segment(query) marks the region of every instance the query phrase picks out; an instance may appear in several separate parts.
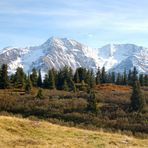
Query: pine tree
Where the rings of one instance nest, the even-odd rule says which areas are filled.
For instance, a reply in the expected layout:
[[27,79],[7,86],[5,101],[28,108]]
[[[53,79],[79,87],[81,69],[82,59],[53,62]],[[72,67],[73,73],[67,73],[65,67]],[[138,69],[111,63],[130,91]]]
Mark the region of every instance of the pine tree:
[[72,68],[70,66],[69,71],[69,80],[72,79],[73,79],[74,75]]
[[86,68],[85,68],[79,67],[81,68],[77,68],[79,76],[80,83],[83,79],[86,83],[87,72]]
[[123,79],[123,85],[127,85],[127,76],[126,69],[124,70]]
[[96,83],[97,85],[100,84],[101,72],[99,66],[96,74]]
[[49,87],[49,77],[46,73],[43,83],[43,87],[48,89]]
[[115,72],[112,72],[111,77],[111,82],[114,83],[115,83]]
[[107,75],[107,83],[112,83],[112,74],[110,73],[108,74]]
[[129,70],[128,75],[128,84],[131,85],[132,85],[132,72],[133,71]]
[[25,74],[23,70],[23,68],[19,67],[16,69],[15,78],[15,86],[19,88],[24,88],[25,84],[26,75]]
[[135,81],[133,85],[133,90],[131,98],[130,110],[133,111],[142,111],[143,107],[144,109],[145,102],[142,92],[140,88],[140,84],[139,81]]
[[30,93],[32,89],[32,84],[29,73],[28,75],[28,79],[27,77],[25,89],[26,93],[30,94]]
[[148,86],[148,75],[145,75],[144,78],[144,85],[147,86]]
[[97,113],[97,103],[95,93],[92,91],[91,90],[88,96],[87,103],[88,101],[87,110],[88,111],[89,111],[93,113]]
[[36,97],[36,98],[40,99],[44,99],[43,93],[42,89],[39,89],[37,94]]
[[70,80],[69,85],[70,90],[74,92],[76,92],[76,87],[74,82],[71,78]]
[[63,90],[68,91],[69,91],[69,88],[66,80],[64,80],[63,89]]
[[96,84],[95,80],[95,76],[94,75],[93,70],[91,70],[89,78],[89,83],[88,84],[90,88],[94,88]]
[[133,86],[136,80],[137,82],[138,78],[137,74],[138,74],[136,67],[135,66],[132,72],[132,84]]
[[37,85],[38,87],[42,87],[42,81],[41,70],[39,70],[38,73]]
[[103,67],[101,73],[101,80],[100,78],[101,82],[102,83],[106,83],[106,74],[105,67]]
[[139,81],[141,86],[144,86],[144,76],[145,75],[141,74],[139,76]]
[[31,82],[32,80],[32,85],[35,87],[37,87],[37,83],[38,77],[37,72],[35,68],[32,69],[32,74],[30,76]]
[[122,77],[120,73],[118,73],[117,76],[116,83],[117,85],[121,85],[122,83]]
[[76,83],[80,83],[79,75],[78,70],[77,68],[74,75],[74,82]]
[[8,66],[5,64],[3,64],[0,71],[0,88],[5,89],[9,87],[9,83],[8,70],[7,72]]
[[48,77],[49,81],[48,79],[49,83],[49,89],[55,89],[55,81],[54,74],[52,70],[49,70]]

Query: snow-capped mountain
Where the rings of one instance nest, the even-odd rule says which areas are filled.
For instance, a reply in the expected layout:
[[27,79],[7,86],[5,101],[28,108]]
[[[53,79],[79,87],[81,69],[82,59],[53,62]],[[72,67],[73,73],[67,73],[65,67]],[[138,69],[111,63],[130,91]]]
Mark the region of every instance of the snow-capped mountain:
[[139,72],[144,73],[148,73],[148,48],[140,47],[142,46],[137,46],[133,44],[118,44],[120,45],[114,44],[109,44],[99,49],[99,55],[97,56],[100,56],[102,60],[103,66],[105,66],[107,70],[112,71],[119,72],[123,72],[125,68],[127,71],[135,66]]
[[74,40],[70,40],[65,38],[55,38],[53,37],[49,39],[46,42],[41,45],[36,47],[22,48],[4,48],[0,54],[0,64],[4,63],[8,64],[10,72],[14,72],[17,67],[23,67],[26,72],[30,71],[33,67],[37,68],[42,70],[42,72],[46,72],[51,68],[59,69],[65,66],[68,66],[73,68],[74,71],[77,67],[84,67],[88,69],[91,69],[96,70],[98,66],[98,56],[94,53],[92,49]]
[[7,47],[0,51],[0,65],[4,63],[8,64],[9,70],[10,73],[14,73],[17,67],[23,67],[26,72],[31,71],[33,67],[37,68],[42,70],[42,73],[47,72],[49,68],[54,68],[58,70],[66,65],[70,67],[74,70],[78,67],[84,67],[88,69],[92,69],[96,71],[99,65],[100,69],[104,65],[107,71],[123,72],[125,68],[128,70],[136,66],[139,72],[146,73],[148,74],[148,48],[143,48],[145,47],[138,46],[131,44],[120,44],[118,45],[114,44],[110,45],[110,44],[98,49],[98,54],[91,48],[74,40],[63,38],[56,38],[52,37],[40,46],[23,48],[13,48]]

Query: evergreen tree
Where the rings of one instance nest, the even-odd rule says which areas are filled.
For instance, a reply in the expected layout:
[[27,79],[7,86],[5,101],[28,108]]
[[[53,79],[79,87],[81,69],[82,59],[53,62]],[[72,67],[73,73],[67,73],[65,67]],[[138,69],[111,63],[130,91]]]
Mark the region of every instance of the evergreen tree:
[[45,88],[49,88],[49,77],[46,73],[43,83],[43,87]]
[[37,94],[36,97],[36,98],[40,99],[44,99],[43,93],[42,89],[39,89]]
[[120,73],[118,73],[117,76],[116,84],[119,85],[123,84],[122,83],[122,77]]
[[115,83],[116,79],[115,78],[115,72],[112,72],[111,77],[111,82],[114,83]]
[[112,83],[112,74],[110,73],[108,74],[107,74],[106,78],[107,76],[107,83]]
[[74,82],[71,78],[70,80],[69,85],[70,90],[74,92],[76,92],[76,87]]
[[139,76],[139,81],[141,86],[144,86],[144,76],[145,75],[141,74]]
[[95,79],[95,77],[92,69],[89,75],[89,80],[88,84],[89,88],[94,88],[96,84]]
[[101,73],[101,79],[100,77],[101,83],[106,83],[106,74],[105,67],[103,67]]
[[127,85],[127,76],[126,69],[124,70],[123,79],[123,85]]
[[145,75],[144,78],[144,85],[147,86],[148,86],[148,75]]
[[26,93],[30,94],[30,93],[32,89],[32,84],[29,73],[28,75],[28,79],[27,77],[25,89]]
[[74,82],[76,83],[80,83],[79,75],[78,70],[77,68],[74,75]]
[[87,110],[88,111],[89,111],[93,113],[97,113],[97,103],[95,93],[92,91],[91,90],[88,96],[87,103],[88,101]]
[[9,83],[8,70],[7,72],[8,66],[5,64],[3,64],[0,71],[0,88],[5,89],[9,87]]
[[135,81],[133,85],[133,90],[131,98],[131,102],[130,107],[131,111],[140,111],[144,108],[145,102],[142,92],[140,88],[140,84],[139,81]]
[[137,74],[138,74],[136,67],[135,66],[132,72],[132,84],[133,86],[136,80],[137,82],[138,78]]
[[128,73],[128,84],[131,85],[132,85],[132,73],[131,68]]
[[74,76],[72,68],[70,66],[69,71],[69,80],[74,78]]
[[97,85],[100,84],[101,72],[99,66],[96,74],[96,83]]
[[63,90],[68,91],[69,91],[69,88],[66,80],[64,80],[63,89]]
[[32,80],[32,85],[35,87],[37,87],[37,83],[38,77],[37,72],[35,68],[32,69],[32,74],[30,76],[31,82]]
[[24,88],[25,84],[26,75],[23,70],[23,68],[19,67],[16,69],[15,78],[15,86],[19,88]]
[[41,70],[39,70],[38,73],[37,85],[38,87],[42,87],[42,81]]
[[48,79],[49,83],[49,89],[55,89],[55,80],[53,70],[49,70],[48,77],[49,81]]
[[83,79],[86,83],[87,79],[86,81],[87,74],[87,72],[86,68],[79,67],[81,68],[77,68],[79,76],[80,83]]

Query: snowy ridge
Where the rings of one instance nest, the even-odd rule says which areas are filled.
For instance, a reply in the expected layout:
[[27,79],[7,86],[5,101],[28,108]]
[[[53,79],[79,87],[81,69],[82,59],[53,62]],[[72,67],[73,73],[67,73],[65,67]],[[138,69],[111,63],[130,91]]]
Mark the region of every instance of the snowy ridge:
[[104,65],[107,71],[123,72],[125,68],[128,70],[136,66],[136,67],[140,73],[148,73],[148,48],[143,48],[145,47],[138,46],[131,44],[109,44],[102,47],[98,49],[98,55],[95,50],[89,47],[74,40],[65,38],[59,38],[51,37],[46,42],[39,46],[33,47],[22,48],[12,47],[7,47],[0,51],[0,64],[4,63],[8,64],[9,72],[13,74],[18,66],[24,68],[25,72],[31,71],[33,67],[38,68],[36,69],[41,69],[42,73],[46,72],[51,68],[60,69],[66,65],[70,67],[74,70],[78,67],[84,67],[88,69],[92,69],[96,71],[98,67],[103,67]]
[[115,44],[109,45],[107,45],[99,49],[99,56],[102,58],[103,64],[106,68],[107,70],[112,71],[119,72],[123,72],[125,68],[127,71],[135,66],[137,66],[136,67],[140,73],[148,73],[148,48],[146,48],[132,44],[118,44],[120,45]]

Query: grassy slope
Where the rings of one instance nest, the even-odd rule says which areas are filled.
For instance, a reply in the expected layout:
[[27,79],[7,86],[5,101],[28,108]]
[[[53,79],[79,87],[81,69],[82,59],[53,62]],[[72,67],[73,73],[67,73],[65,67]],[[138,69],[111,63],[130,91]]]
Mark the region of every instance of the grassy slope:
[[118,147],[122,148],[128,147],[132,148],[133,147],[138,148],[143,147],[147,148],[148,146],[148,140],[146,139],[143,140],[130,137],[124,135],[107,133],[101,132],[97,132],[66,127],[61,126],[52,124],[44,121],[32,121],[27,119],[23,119],[12,117],[8,117],[0,116],[0,147],[6,148],[9,147],[46,147],[60,147],[58,148],[66,147],[71,148],[75,147],[84,148],[98,147],[96,148],[103,147],[111,148]]

